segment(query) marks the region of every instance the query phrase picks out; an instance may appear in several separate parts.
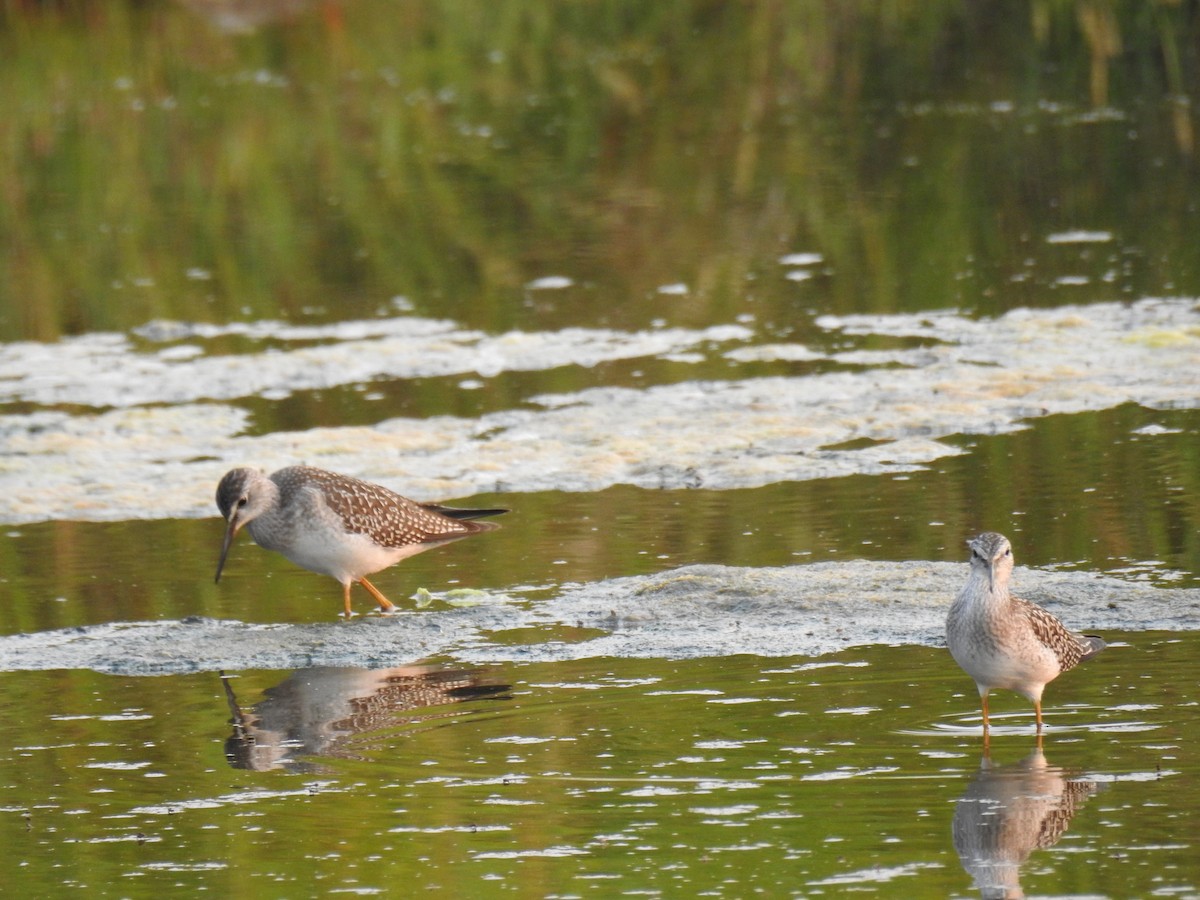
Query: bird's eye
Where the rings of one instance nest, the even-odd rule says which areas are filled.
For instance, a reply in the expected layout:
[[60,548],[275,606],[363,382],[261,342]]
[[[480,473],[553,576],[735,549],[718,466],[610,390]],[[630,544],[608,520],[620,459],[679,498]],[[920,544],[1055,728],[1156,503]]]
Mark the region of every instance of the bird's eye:
[[237,504],[239,508],[243,507],[247,504],[248,500],[248,496],[243,496],[238,499]]
[[1012,555],[1011,548],[1006,548],[1003,555],[1006,557],[1010,557]]

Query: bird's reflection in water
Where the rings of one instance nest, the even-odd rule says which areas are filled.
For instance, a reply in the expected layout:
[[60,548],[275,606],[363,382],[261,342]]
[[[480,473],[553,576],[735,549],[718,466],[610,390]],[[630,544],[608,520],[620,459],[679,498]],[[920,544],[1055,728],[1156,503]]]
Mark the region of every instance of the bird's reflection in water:
[[1048,764],[1040,746],[1019,762],[1002,766],[994,765],[985,751],[979,772],[958,801],[953,819],[953,843],[964,869],[974,878],[976,887],[985,900],[998,900],[1025,896],[1020,884],[1020,868],[1034,850],[1052,847],[1065,834],[1075,813],[1100,786],[1097,782],[1074,776]]
[[321,667],[298,670],[278,685],[264,691],[263,699],[247,710],[239,705],[229,675],[220,673],[232,716],[233,732],[226,742],[226,757],[232,767],[262,771],[277,768],[308,772],[318,768],[313,757],[357,758],[365,748],[358,739],[361,735],[413,721],[435,721],[462,714],[462,709],[430,709],[472,700],[504,697],[511,686],[490,680],[480,670],[459,670],[417,666],[380,669]]

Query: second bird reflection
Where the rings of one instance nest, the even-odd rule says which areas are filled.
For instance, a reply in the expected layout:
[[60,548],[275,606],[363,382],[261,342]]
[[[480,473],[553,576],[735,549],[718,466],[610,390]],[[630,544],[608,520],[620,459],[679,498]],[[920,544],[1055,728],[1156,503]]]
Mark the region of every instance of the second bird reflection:
[[[376,669],[321,667],[299,670],[279,684],[265,691],[263,699],[247,710],[239,705],[230,676],[220,673],[231,714],[233,732],[226,741],[226,757],[232,767],[261,771],[282,767],[294,771],[311,771],[319,767],[314,758],[358,758],[364,748],[355,740],[368,733],[414,721],[434,720],[462,714],[462,710],[432,708],[468,701],[506,697],[511,686],[491,680],[479,670],[459,670],[417,666]],[[404,716],[419,709],[420,715]]]
[[1026,897],[1020,882],[1020,870],[1032,852],[1053,847],[1067,831],[1073,818],[1084,802],[1101,788],[1098,782],[1070,775],[1062,769],[1049,765],[1040,747],[1016,763],[996,767],[986,752],[982,758],[979,772],[957,802],[952,825],[954,847],[964,868],[972,877],[984,900],[1009,900]]

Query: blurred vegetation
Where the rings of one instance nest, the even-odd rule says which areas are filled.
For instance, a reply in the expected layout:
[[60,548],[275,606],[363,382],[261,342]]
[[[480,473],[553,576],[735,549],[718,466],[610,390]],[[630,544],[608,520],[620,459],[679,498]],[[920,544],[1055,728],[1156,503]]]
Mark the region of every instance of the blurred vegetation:
[[[748,309],[783,330],[805,310],[893,310],[958,305],[989,311],[1062,300],[1051,288],[1063,266],[1093,279],[1089,299],[1198,287],[1193,113],[1186,90],[1200,72],[1200,19],[1197,2],[1112,3],[1101,0],[730,4],[706,0],[646,3],[306,2],[7,0],[0,8],[0,340],[133,327],[152,318],[340,318],[388,313],[394,296],[407,296],[419,311],[495,330],[594,321],[634,327],[657,318],[687,324],[725,320]],[[1105,253],[1059,259],[1043,238],[1068,227],[1112,230]],[[821,252],[833,274],[799,286],[784,279],[776,258],[794,250]],[[526,282],[549,273],[574,280],[566,291],[530,293]],[[687,295],[662,297],[658,286],[687,283]]]

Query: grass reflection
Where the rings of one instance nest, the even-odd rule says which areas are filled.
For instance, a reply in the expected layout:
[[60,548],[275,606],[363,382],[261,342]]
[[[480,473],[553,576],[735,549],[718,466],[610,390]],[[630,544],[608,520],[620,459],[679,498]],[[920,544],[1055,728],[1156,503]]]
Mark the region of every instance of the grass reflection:
[[[330,4],[243,35],[207,26],[198,3],[8,4],[0,13],[0,73],[9,87],[0,103],[0,266],[0,336],[49,339],[65,333],[130,328],[153,318],[332,318],[378,314],[398,295],[411,297],[418,310],[493,329],[578,320],[580,303],[624,328],[661,316],[683,324],[728,319],[753,299],[763,320],[786,323],[802,306],[879,311],[959,304],[989,310],[1041,302],[1048,278],[1011,282],[1038,255],[1047,225],[1123,227],[1114,251],[1138,260],[1103,296],[1189,285],[1200,268],[1186,219],[1189,118],[1157,98],[1180,90],[1196,67],[1188,3],[1115,8],[1086,3],[1031,2],[1023,17],[1006,8],[945,2],[865,5],[664,3],[515,5],[367,3]],[[795,250],[821,251],[840,277],[798,291],[778,275],[774,260]],[[523,286],[542,275],[569,275],[582,290],[534,302]],[[656,296],[658,286],[683,282],[689,290],[668,302]],[[1150,174],[1135,162],[1145,153],[1168,162]]]

